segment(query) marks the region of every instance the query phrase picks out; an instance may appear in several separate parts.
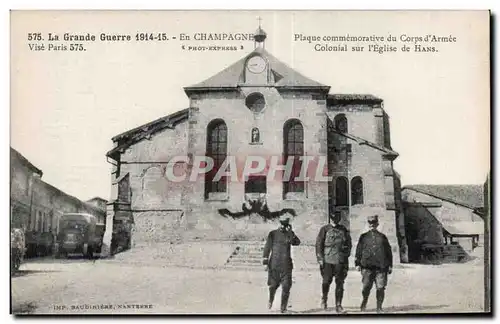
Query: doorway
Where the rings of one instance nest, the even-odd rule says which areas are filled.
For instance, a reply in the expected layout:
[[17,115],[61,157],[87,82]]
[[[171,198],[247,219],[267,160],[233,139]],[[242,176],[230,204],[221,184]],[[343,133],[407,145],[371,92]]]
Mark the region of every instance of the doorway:
[[267,192],[267,180],[266,176],[257,176],[251,175],[253,176],[248,176],[248,177],[245,182],[245,194],[266,194]]
[[[328,191],[328,203],[329,213],[340,214],[341,218],[340,224],[344,226],[350,231],[349,202],[349,188],[347,178],[343,177],[336,177],[329,182]],[[330,218],[328,218],[328,222],[331,223]]]

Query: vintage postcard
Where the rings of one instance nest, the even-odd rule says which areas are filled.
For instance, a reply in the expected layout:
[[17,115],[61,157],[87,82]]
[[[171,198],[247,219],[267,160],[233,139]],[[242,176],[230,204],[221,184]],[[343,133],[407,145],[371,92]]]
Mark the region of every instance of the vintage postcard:
[[349,315],[490,313],[490,11],[98,11],[12,10],[10,15],[11,125],[10,160],[11,314],[198,314]]

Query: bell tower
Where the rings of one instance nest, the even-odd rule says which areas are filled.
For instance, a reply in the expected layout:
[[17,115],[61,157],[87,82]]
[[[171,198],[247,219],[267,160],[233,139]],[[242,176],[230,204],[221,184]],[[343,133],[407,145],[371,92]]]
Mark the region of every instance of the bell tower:
[[259,26],[254,35],[254,43],[255,49],[248,57],[245,64],[245,77],[244,81],[245,85],[250,86],[264,86],[269,84],[270,78],[270,70],[269,63],[265,57],[262,53],[265,44],[265,40],[267,36],[266,32],[263,30],[260,23],[261,19],[262,18],[258,17],[259,22]]
[[261,22],[262,18],[258,16],[259,26],[254,35],[254,48],[265,48],[265,40],[267,36],[266,32],[261,28]]

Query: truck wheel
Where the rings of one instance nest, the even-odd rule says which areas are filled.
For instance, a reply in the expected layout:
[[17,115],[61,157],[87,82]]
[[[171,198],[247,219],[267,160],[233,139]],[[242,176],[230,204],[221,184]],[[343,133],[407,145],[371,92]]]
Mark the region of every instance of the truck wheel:
[[58,244],[56,243],[55,245],[54,243],[53,252],[54,257],[58,259],[59,257],[60,259],[60,248]]
[[57,258],[67,258],[67,253],[64,249],[60,249],[60,251],[59,249],[56,255]]

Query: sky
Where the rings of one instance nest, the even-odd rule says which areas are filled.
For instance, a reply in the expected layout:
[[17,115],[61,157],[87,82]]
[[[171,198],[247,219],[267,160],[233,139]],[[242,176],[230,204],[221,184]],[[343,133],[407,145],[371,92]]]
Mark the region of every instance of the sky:
[[[393,166],[401,175],[403,184],[482,184],[489,169],[490,148],[489,57],[488,12],[330,12],[322,11],[300,12],[283,11],[223,12],[128,12],[13,12],[11,22],[11,145],[44,172],[43,180],[82,200],[98,196],[109,199],[111,184],[111,167],[104,154],[112,148],[112,136],[189,106],[189,101],[182,88],[207,79],[253,50],[253,42],[231,41],[188,41],[100,42],[86,43],[84,52],[62,51],[30,51],[27,38],[29,32],[64,34],[135,34],[139,32],[165,33],[171,35],[202,33],[252,33],[258,25],[257,16],[262,17],[262,27],[267,32],[266,49],[276,57],[309,78],[331,86],[330,93],[356,93],[371,94],[384,99],[384,108],[390,117],[392,148],[400,154]],[[295,33],[311,36],[374,35],[381,36],[394,35],[398,40],[393,46],[402,47],[401,36],[456,36],[456,42],[437,44],[438,53],[319,52],[314,50],[315,43],[294,41]],[[182,50],[181,45],[217,45],[244,46],[244,50],[200,52]]]

